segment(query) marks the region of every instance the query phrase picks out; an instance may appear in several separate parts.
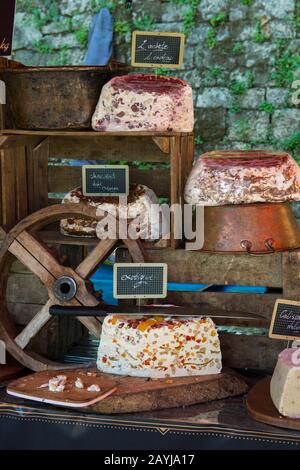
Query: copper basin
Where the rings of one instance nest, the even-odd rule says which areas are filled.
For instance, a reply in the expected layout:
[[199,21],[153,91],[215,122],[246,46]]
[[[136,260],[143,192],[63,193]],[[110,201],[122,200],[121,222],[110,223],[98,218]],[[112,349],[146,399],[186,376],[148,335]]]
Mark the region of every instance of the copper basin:
[[300,231],[290,205],[287,203],[258,203],[256,204],[234,205],[211,207],[204,207],[204,247],[199,251],[216,252],[225,252],[262,254],[283,251],[292,250],[300,247]]

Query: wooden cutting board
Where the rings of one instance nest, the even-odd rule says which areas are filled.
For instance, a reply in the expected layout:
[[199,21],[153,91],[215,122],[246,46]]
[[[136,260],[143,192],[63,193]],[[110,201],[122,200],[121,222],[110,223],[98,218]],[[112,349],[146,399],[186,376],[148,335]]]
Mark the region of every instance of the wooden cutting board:
[[260,422],[261,422],[278,427],[300,431],[300,419],[294,419],[285,417],[278,412],[272,401],[270,393],[270,384],[271,378],[269,377],[257,383],[250,391],[247,396],[247,409],[252,418]]
[[[74,391],[74,381],[80,376],[84,384],[97,383],[103,392],[111,393],[96,403],[86,404],[85,410],[90,412],[107,414],[135,412],[161,409],[206,402],[246,393],[248,387],[244,380],[229,369],[225,369],[221,374],[167,379],[152,379],[106,374],[100,372],[96,369],[86,369],[39,372],[13,382],[6,388],[9,394],[32,400],[36,400],[67,407],[72,403],[83,403],[88,400],[96,398],[100,395],[78,389]],[[71,385],[62,393],[51,392],[46,388],[39,388],[42,384],[48,383],[49,379],[59,374],[66,375]],[[87,377],[87,372],[96,375]]]
[[[57,406],[61,406],[71,408],[85,408],[91,406],[107,397],[116,391],[117,387],[116,381],[111,376],[104,377],[95,370],[83,369],[75,369],[73,370],[64,370],[46,371],[35,373],[11,382],[7,388],[7,393],[14,396],[22,398],[45,403]],[[60,392],[49,391],[47,386],[50,379],[58,375],[64,375],[67,379],[64,391]],[[100,392],[91,392],[86,389],[93,384],[99,386]],[[77,378],[80,378],[85,388],[76,388],[75,383]]]

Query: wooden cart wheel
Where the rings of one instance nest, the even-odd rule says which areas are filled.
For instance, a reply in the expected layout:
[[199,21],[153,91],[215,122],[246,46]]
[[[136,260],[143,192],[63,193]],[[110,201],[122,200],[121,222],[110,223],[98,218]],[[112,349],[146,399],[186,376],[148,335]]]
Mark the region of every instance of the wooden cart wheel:
[[[38,231],[49,224],[65,218],[77,216],[84,218],[89,217],[100,220],[102,216],[96,215],[96,208],[91,207],[81,204],[63,204],[51,206],[40,210],[27,217],[17,224],[5,237],[0,254],[0,337],[5,341],[7,349],[12,356],[25,366],[35,371],[50,369],[66,368],[66,364],[57,363],[26,349],[30,342],[47,324],[51,318],[49,311],[50,305],[72,305],[95,306],[99,303],[95,296],[87,289],[87,282],[89,277],[114,249],[119,240],[103,240],[99,242],[86,258],[74,269],[61,265],[52,253],[50,248],[41,241]],[[22,331],[18,334],[7,307],[7,283],[11,265],[16,258],[41,280],[48,292],[48,300]],[[141,242],[132,240],[123,240],[129,251],[134,262],[144,262],[145,260]],[[101,322],[94,317],[76,317],[93,334],[100,337]]]

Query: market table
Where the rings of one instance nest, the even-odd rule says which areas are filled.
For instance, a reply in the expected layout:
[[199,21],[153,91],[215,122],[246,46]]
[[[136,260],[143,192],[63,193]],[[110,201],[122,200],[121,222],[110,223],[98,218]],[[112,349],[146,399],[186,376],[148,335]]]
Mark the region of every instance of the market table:
[[300,450],[300,432],[277,428],[253,421],[247,413],[244,397],[233,398],[200,405],[150,412],[116,415],[98,415],[57,408],[22,400],[7,395],[3,386],[0,392],[0,449],[61,450],[154,450],[207,450],[260,450]]

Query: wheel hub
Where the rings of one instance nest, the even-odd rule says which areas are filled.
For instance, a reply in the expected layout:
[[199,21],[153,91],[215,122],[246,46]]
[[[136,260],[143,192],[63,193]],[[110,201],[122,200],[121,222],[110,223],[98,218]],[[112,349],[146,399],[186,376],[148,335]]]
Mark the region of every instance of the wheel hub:
[[77,286],[75,281],[72,277],[68,276],[61,276],[54,282],[53,287],[53,291],[54,295],[58,300],[62,302],[71,300],[75,297],[77,290]]

